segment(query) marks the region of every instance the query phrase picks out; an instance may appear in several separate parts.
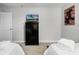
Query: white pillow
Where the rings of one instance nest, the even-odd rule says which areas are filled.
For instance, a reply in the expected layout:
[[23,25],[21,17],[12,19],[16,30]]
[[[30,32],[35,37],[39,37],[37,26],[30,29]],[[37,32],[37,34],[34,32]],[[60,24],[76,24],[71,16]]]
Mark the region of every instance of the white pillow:
[[63,45],[69,48],[73,51],[75,46],[75,42],[73,40],[65,39],[60,39],[58,42],[58,43]]
[[9,41],[1,41],[0,43],[0,47],[4,47],[8,46],[11,42]]
[[2,44],[11,43],[10,41],[2,41],[1,40],[0,45]]

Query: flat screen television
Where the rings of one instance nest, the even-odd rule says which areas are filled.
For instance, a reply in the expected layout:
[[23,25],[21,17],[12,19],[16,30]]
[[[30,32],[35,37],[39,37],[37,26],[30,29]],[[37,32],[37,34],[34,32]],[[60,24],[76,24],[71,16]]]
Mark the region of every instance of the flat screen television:
[[38,21],[39,17],[39,15],[37,14],[27,14],[26,17],[26,21]]

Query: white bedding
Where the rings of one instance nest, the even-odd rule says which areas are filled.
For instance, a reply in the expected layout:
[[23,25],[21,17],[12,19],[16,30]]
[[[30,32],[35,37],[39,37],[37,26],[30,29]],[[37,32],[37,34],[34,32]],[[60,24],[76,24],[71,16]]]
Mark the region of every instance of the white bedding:
[[[55,44],[50,45],[48,49],[44,52],[44,55],[79,55],[79,43],[75,43],[75,45],[73,45],[74,47],[73,46],[74,50],[72,50],[72,48],[63,44],[57,43]],[[73,42],[70,44],[71,45]]]
[[59,47],[56,46],[56,44],[52,44],[44,53],[44,55],[79,55],[79,43],[76,43],[74,51],[72,51],[68,49],[66,49],[63,45],[63,48]]
[[9,42],[0,42],[0,55],[24,55],[24,51],[23,50],[18,44]]

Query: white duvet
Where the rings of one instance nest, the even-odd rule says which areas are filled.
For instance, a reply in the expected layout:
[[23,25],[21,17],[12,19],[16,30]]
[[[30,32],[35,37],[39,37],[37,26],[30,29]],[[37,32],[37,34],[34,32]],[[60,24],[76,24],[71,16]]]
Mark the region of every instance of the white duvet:
[[63,40],[59,40],[58,43],[50,45],[50,46],[44,53],[44,55],[79,55],[79,43],[75,43],[75,42],[71,40],[61,39]]
[[24,51],[23,50],[18,44],[9,42],[10,41],[3,41],[5,42],[0,42],[0,55],[24,55]]

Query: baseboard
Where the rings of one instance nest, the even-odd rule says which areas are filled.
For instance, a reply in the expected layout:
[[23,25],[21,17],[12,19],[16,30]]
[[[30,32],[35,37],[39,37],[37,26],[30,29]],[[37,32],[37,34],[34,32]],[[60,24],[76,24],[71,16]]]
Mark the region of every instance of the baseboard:
[[[42,41],[38,43],[56,43],[58,41],[53,41],[49,42],[45,41]],[[26,41],[14,41],[12,42],[19,43],[24,43]]]

